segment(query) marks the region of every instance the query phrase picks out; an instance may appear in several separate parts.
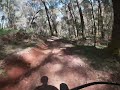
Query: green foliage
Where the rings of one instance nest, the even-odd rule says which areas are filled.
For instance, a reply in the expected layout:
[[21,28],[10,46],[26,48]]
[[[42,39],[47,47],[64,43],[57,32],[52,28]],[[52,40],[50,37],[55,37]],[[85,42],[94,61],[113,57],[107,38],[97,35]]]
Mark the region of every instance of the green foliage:
[[5,29],[0,29],[0,36],[8,34],[12,31],[11,30]]
[[7,35],[11,33],[14,33],[18,31],[19,30],[7,29],[0,29],[0,36]]

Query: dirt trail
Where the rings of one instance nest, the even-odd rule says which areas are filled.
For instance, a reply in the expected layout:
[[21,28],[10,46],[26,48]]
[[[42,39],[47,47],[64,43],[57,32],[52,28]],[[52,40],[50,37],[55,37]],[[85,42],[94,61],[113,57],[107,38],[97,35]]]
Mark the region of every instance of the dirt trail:
[[[0,90],[34,90],[35,87],[39,85],[41,85],[40,80],[41,77],[44,76],[48,76],[49,80],[49,84],[55,86],[59,89],[60,82],[61,83],[65,83],[70,87],[68,88],[73,88],[80,85],[95,81],[111,81],[119,79],[114,77],[112,72],[108,72],[96,70],[92,67],[91,67],[89,62],[87,62],[87,58],[83,56],[73,54],[73,55],[68,54],[68,52],[71,53],[73,53],[66,48],[74,47],[73,46],[73,45],[60,42],[48,42],[48,47],[52,47],[48,49],[39,49],[38,47],[28,48],[19,52],[15,53],[10,56],[6,57],[4,60],[3,68],[5,69],[6,73],[6,77],[3,78],[3,76],[0,77]],[[81,90],[120,90],[120,88],[115,86],[101,85],[97,85],[93,86],[83,89]]]

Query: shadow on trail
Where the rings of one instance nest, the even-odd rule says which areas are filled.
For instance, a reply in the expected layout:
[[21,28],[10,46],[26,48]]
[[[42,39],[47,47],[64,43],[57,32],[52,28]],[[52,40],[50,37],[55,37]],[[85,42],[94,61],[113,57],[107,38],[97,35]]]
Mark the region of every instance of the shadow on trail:
[[92,46],[76,46],[74,47],[65,48],[67,49],[63,51],[65,52],[65,53],[69,55],[78,55],[79,57],[83,57],[87,58],[87,62],[89,62],[92,67],[97,70],[104,70],[109,69],[114,70],[115,68],[113,67],[117,64],[118,64],[120,63],[116,61],[118,60],[116,60],[111,56],[107,53],[106,49],[99,49]]
[[[102,72],[106,68],[107,63],[110,64],[106,59],[110,57],[101,49],[97,49],[93,47],[87,46],[76,46],[72,47],[64,47],[67,49],[60,50],[62,51],[56,53],[54,49],[51,49],[52,51],[46,54],[46,50],[42,50],[45,52],[43,53],[41,49],[37,48],[33,48],[22,51],[22,55],[21,52],[17,55],[21,55],[23,57],[14,56],[13,58],[11,55],[5,63],[6,65],[5,67],[8,75],[10,75],[8,78],[12,77],[7,81],[6,79],[6,82],[9,81],[9,83],[7,83],[5,88],[1,90],[32,90],[37,86],[41,84],[39,81],[39,77],[40,78],[43,76],[48,76],[49,78],[49,82],[48,84],[52,85],[58,88],[61,83],[67,83],[67,85],[71,88],[73,88],[80,85],[95,81],[100,80],[108,81],[108,80],[117,82],[118,80],[119,82],[119,76],[116,77],[117,73],[115,74],[107,74]],[[114,87],[111,88],[111,86],[97,85],[99,86],[94,86],[87,89],[89,90],[119,90],[119,88],[117,89]],[[63,48],[65,44],[61,42],[58,43],[56,42],[52,44],[57,46],[54,48],[58,47],[58,49]],[[98,73],[102,74],[102,78],[98,79],[97,73]],[[108,77],[107,79],[105,76],[106,74]],[[96,72],[98,71],[102,71],[100,72]],[[15,75],[17,75],[16,77],[15,79]],[[88,59],[83,59],[86,58]],[[109,61],[110,62],[113,60]],[[17,73],[15,72],[18,71]],[[15,81],[17,82],[12,82]]]
[[2,88],[8,85],[16,85],[20,80],[23,74],[24,75],[27,71],[28,69],[29,71],[30,66],[29,68],[29,63],[25,62],[23,58],[21,57],[19,57],[15,55],[10,55],[12,56],[7,57],[2,64],[3,65],[2,68],[4,72],[3,71],[4,75],[0,74],[0,88]]
[[49,85],[48,84],[48,77],[47,76],[43,76],[42,75],[41,80],[42,85],[41,86],[37,86],[34,90],[58,90],[55,86]]

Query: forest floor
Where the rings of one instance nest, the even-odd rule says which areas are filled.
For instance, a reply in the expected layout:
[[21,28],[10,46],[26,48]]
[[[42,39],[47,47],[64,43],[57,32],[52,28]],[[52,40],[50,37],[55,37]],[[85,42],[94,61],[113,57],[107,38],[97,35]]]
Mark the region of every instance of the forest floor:
[[[0,44],[0,71],[0,75],[4,76],[3,73],[7,74],[7,79],[2,79],[5,81],[0,81],[0,87],[2,87],[2,90],[32,90],[41,83],[40,82],[40,78],[45,75],[48,76],[49,80],[49,84],[53,85],[59,88],[60,83],[65,83],[70,87],[68,88],[73,88],[77,86],[91,82],[98,81],[103,81],[116,82],[120,83],[120,62],[111,56],[107,54],[105,50],[103,49],[99,49],[92,46],[77,45],[73,42],[62,39],[58,39],[51,38],[41,44],[41,40],[32,40],[26,39],[18,42],[18,40],[16,43],[12,42],[7,43],[3,41],[4,42]],[[92,86],[81,90],[120,90],[120,87],[115,86],[101,85],[95,85],[97,86]],[[17,59],[13,56],[16,55],[21,55],[25,59],[21,59],[24,61],[26,60],[27,65],[30,64],[28,65],[30,66],[25,66],[25,71],[21,71],[16,78],[12,78],[15,77],[15,73],[20,70],[17,66],[21,67],[19,68],[24,68],[18,63],[20,62],[21,64],[21,60],[15,63],[13,59]],[[3,65],[3,61],[6,65],[4,66],[8,66],[8,68],[12,67],[11,71],[5,67],[4,67],[6,71],[5,72],[3,68],[2,70]],[[23,78],[16,81],[18,82],[13,85],[12,83],[11,85],[12,79],[14,80],[13,81],[17,79],[18,78]],[[1,82],[4,83],[5,88],[4,86],[3,88]],[[14,67],[16,68],[17,67],[16,71],[14,73]],[[13,65],[12,61],[13,62],[18,66]],[[30,73],[26,77],[26,72],[27,74]],[[12,60],[10,57],[13,57]],[[7,82],[9,81],[10,83]]]

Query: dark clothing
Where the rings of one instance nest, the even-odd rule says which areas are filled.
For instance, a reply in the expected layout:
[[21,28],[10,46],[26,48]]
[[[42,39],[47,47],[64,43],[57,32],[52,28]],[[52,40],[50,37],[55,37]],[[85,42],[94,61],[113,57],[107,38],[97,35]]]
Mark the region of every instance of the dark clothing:
[[57,88],[51,85],[41,85],[43,86],[39,86],[34,89],[35,90],[59,90]]

